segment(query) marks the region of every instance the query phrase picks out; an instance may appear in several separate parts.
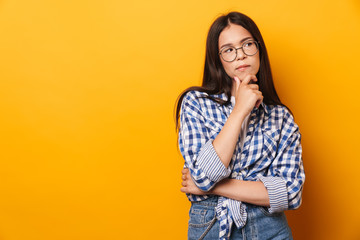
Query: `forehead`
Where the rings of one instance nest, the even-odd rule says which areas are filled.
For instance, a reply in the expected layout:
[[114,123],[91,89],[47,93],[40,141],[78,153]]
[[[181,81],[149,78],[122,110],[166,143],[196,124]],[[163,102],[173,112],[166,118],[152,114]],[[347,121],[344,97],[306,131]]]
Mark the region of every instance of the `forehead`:
[[225,44],[233,44],[231,45],[239,44],[243,39],[248,38],[252,38],[252,36],[249,31],[242,27],[242,26],[234,24],[231,24],[227,27],[220,33],[219,38],[219,47]]

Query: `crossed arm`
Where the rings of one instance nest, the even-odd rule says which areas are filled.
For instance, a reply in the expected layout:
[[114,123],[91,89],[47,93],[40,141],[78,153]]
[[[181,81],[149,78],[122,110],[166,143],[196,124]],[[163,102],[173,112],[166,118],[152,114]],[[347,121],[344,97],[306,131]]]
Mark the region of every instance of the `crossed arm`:
[[187,168],[182,170],[182,186],[181,191],[185,193],[193,194],[198,195],[206,195],[210,194],[222,196],[244,202],[250,203],[255,205],[259,205],[269,207],[270,205],[269,199],[268,192],[264,185],[261,181],[246,181],[234,179],[224,179],[215,185],[210,191],[206,192],[202,191],[196,186],[191,177],[190,172]]

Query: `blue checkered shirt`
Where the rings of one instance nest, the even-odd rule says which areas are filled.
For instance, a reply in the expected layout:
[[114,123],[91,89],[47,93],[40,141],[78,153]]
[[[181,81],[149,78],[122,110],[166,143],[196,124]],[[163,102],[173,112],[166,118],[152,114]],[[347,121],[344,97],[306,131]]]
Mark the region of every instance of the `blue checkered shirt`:
[[[233,104],[221,105],[210,99],[204,97],[208,94],[196,91],[190,91],[184,97],[181,105],[179,139],[179,145],[181,153],[185,160],[185,167],[189,169],[193,180],[198,188],[204,191],[209,191],[219,182],[225,178],[229,178],[250,181],[261,181],[267,187],[270,203],[269,212],[271,213],[298,208],[301,203],[301,197],[305,176],[302,159],[301,135],[292,115],[284,106],[272,106],[262,103],[259,108],[255,108],[250,112],[249,124],[243,146],[240,145],[240,136],[229,165],[226,169],[215,150],[212,143],[223,127],[233,108]],[[219,196],[216,212],[217,218],[220,222],[219,239],[229,239],[233,222],[239,229],[246,224],[247,215],[246,206],[239,201]],[[187,194],[189,201],[201,201],[206,199],[211,195],[197,195]],[[227,101],[227,96],[223,94],[210,96]]]

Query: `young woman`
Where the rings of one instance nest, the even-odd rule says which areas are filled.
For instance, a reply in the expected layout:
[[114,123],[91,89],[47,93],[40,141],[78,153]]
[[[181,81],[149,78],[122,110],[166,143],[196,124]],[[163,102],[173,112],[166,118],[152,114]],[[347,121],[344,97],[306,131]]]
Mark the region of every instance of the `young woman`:
[[182,192],[186,193],[191,203],[188,239],[293,239],[283,211],[298,208],[301,203],[301,197],[305,176],[302,161],[301,135],[290,111],[280,100],[275,90],[265,43],[257,26],[249,17],[237,12],[232,12],[216,19],[209,31],[207,39],[205,65],[202,86],[188,88],[179,96],[176,112],[176,123],[179,130],[179,142],[180,150],[185,160],[185,166],[182,172]]

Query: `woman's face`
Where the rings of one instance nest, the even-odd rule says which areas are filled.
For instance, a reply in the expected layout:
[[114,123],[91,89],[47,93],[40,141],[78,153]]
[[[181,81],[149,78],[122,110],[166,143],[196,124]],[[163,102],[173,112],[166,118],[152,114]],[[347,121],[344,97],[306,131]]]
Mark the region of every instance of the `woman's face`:
[[[255,55],[251,56],[244,55],[246,54],[240,49],[237,50],[237,55],[234,61],[230,62],[225,62],[221,56],[219,56],[221,61],[224,68],[226,72],[232,79],[236,76],[241,80],[248,74],[256,75],[259,69],[260,65],[259,50]],[[218,47],[220,52],[227,47],[232,46],[230,47],[240,48],[245,41],[250,40],[254,40],[252,36],[246,29],[239,25],[231,24],[223,30],[220,34],[219,39],[219,45]]]

